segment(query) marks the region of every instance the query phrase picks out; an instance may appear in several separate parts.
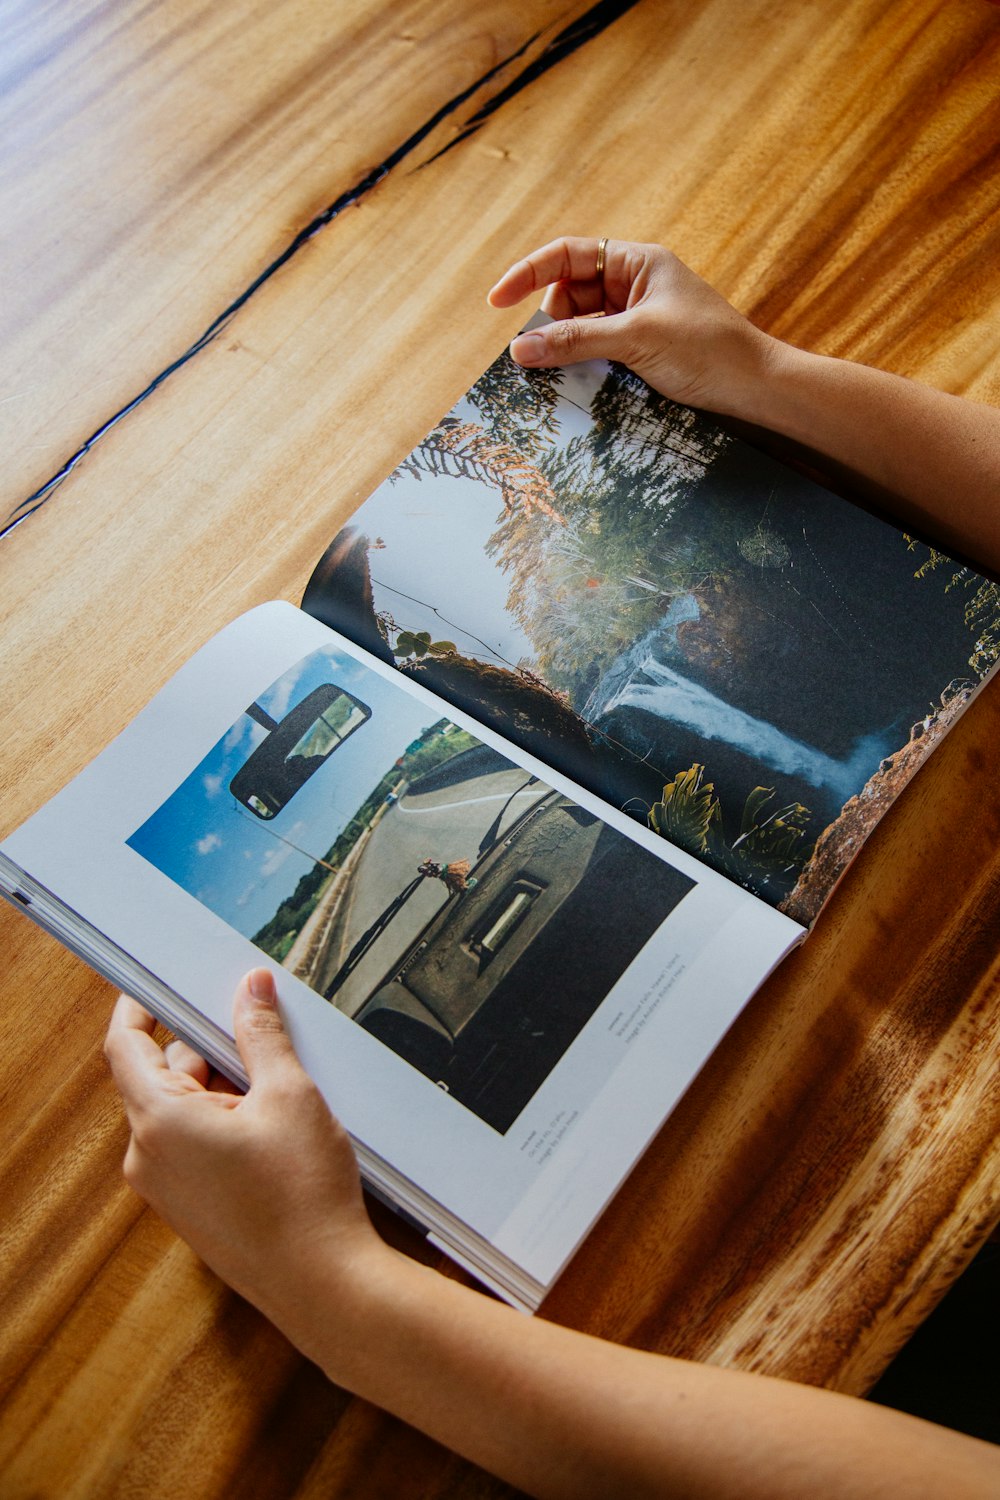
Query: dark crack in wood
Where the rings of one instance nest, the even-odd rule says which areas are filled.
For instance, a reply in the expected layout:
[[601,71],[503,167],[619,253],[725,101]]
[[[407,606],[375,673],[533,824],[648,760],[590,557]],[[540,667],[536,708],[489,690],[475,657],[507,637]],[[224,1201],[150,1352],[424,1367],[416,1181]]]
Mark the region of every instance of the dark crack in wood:
[[[13,508],[0,531],[0,540],[40,509],[64,481],[107,434],[219,336],[251,298],[317,234],[345,210],[363,200],[445,120],[499,74],[523,57],[541,34],[536,32],[515,50],[438,108],[378,165],[340,195],[296,233],[282,251],[213,320],[199,337],[141,390],[100,425],[47,481]],[[551,40],[536,58],[467,121],[456,138],[420,166],[428,165],[475,131],[506,102],[600,32],[639,0],[600,0]]]

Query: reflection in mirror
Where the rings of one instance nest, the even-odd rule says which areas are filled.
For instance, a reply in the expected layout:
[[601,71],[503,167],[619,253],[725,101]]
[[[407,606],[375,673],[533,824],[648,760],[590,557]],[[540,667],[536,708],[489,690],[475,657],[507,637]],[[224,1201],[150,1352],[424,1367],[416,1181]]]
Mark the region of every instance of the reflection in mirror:
[[[315,689],[271,729],[230,782],[232,795],[259,818],[268,819],[275,817],[316,771],[372,714],[368,706],[334,684],[326,683]],[[260,723],[260,713],[253,712],[257,704],[247,711]]]

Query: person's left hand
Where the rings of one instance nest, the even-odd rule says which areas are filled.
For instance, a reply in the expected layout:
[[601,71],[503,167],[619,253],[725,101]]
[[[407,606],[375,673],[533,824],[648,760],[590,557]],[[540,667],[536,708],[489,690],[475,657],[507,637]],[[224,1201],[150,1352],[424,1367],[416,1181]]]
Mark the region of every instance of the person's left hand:
[[[515,337],[509,351],[516,362],[530,368],[563,366],[591,358],[623,362],[666,397],[702,408],[754,421],[771,373],[787,356],[787,346],[763,333],[670,251],[656,244],[563,237],[535,250],[509,268],[487,295],[494,308],[509,308],[544,288],[542,309],[557,321]],[[599,273],[597,263],[602,242],[607,254]]]
[[364,1209],[356,1160],[349,1139],[299,1063],[278,1011],[273,976],[261,968],[244,978],[234,998],[234,1034],[251,1083],[245,1096],[217,1083],[205,1062],[183,1043],[173,1042],[163,1052],[153,1039],[154,1019],[126,995],[119,998],[104,1047],[133,1130],[124,1165],[127,1180],[221,1277],[259,1307],[301,1347],[308,1345],[310,1307],[333,1292],[347,1302],[391,1252],[377,1236]]

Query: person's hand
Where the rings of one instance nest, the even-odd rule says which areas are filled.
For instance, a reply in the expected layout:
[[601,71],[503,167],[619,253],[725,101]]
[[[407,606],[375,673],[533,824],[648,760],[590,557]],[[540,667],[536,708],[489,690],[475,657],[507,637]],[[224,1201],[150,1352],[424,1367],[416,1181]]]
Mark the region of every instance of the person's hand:
[[163,1052],[153,1039],[154,1020],[135,1000],[120,996],[104,1047],[133,1129],[124,1164],[127,1181],[221,1277],[261,1309],[302,1347],[308,1345],[310,1303],[333,1292],[347,1295],[358,1278],[373,1275],[382,1258],[394,1255],[375,1234],[364,1207],[355,1155],[346,1134],[299,1063],[278,1012],[273,977],[260,968],[243,979],[234,998],[234,1035],[251,1083],[245,1096],[212,1074],[206,1062],[182,1042],[171,1042]]
[[598,240],[564,237],[534,251],[511,267],[487,295],[495,308],[508,308],[546,287],[542,308],[557,322],[513,339],[511,356],[524,367],[552,367],[600,357],[625,363],[662,394],[678,401],[717,412],[754,419],[755,390],[784,346],[760,331],[672,253],[660,246],[607,240],[603,275],[597,275]]

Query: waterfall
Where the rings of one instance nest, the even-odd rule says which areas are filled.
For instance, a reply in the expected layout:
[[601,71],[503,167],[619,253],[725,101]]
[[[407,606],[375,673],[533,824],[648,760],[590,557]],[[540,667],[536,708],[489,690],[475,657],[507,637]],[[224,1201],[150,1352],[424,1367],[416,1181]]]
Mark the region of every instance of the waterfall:
[[698,619],[701,613],[694,595],[686,594],[674,599],[661,620],[639,640],[618,656],[602,674],[597,685],[581,709],[584,718],[592,722],[603,712],[609,699],[640,670],[647,657],[654,656],[660,657],[677,647],[677,627],[685,621]]
[[837,759],[729,703],[665,664],[659,654],[676,646],[676,627],[684,620],[698,618],[697,602],[689,595],[674,601],[664,619],[611,665],[583,708],[584,716],[592,721],[619,708],[634,708],[684,726],[706,740],[722,741],[778,772],[801,779],[818,788],[828,788],[842,803],[858,791],[885,751],[880,735],[867,735],[858,741],[846,759]]

